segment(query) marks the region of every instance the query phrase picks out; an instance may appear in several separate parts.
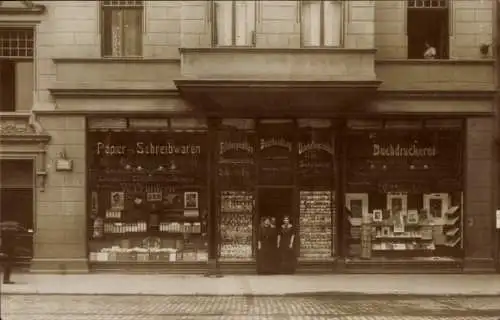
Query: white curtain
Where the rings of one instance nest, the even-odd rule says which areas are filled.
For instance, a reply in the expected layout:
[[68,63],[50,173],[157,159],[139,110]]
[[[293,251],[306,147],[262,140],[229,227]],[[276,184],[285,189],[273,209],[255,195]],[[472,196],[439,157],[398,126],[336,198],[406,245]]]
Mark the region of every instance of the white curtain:
[[342,16],[343,16],[342,12],[343,8],[342,1],[334,0],[324,0],[324,46],[341,46],[342,30]]
[[217,40],[217,45],[222,46],[232,46],[232,26],[233,24],[232,17],[233,19],[232,8],[233,1],[228,1],[221,0],[215,2],[215,21]]
[[124,45],[124,56],[141,56],[142,52],[142,35],[143,13],[143,9],[124,9],[123,15]]
[[321,27],[321,18],[320,20],[321,12],[321,0],[311,0],[309,1],[302,1],[302,42],[304,46],[317,46],[321,45],[321,31],[320,33]]
[[255,16],[256,2],[252,0],[253,1],[235,1],[236,10],[235,11],[235,25],[236,29],[235,38],[235,46],[250,46],[253,44],[253,40],[255,29]]

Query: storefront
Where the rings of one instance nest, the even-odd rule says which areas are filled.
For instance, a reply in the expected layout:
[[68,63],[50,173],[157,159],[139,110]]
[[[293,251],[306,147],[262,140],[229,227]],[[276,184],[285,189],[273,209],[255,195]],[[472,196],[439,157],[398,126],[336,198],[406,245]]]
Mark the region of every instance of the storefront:
[[166,267],[206,269],[208,260],[215,257],[225,271],[255,270],[257,233],[263,217],[271,217],[279,229],[283,216],[290,216],[299,240],[295,249],[299,262],[299,270],[330,270],[343,267],[348,270],[368,264],[371,268],[391,264],[443,267],[458,266],[464,256],[463,225],[464,189],[463,182],[464,120],[411,120],[257,119],[147,119],[130,117],[121,119],[89,119],[87,136],[88,178],[88,194],[89,260],[98,269],[110,265],[159,265]]

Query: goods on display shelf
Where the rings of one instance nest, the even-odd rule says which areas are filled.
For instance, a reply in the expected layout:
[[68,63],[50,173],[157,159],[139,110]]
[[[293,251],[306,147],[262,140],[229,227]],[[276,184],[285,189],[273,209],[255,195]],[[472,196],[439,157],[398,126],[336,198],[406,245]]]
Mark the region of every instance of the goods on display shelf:
[[[368,258],[371,256],[370,251],[378,257],[398,257],[401,253],[405,256],[417,258],[437,255],[452,256],[456,255],[461,243],[461,212],[459,204],[449,207],[449,203],[460,203],[461,194],[452,194],[441,193],[437,194],[411,194],[413,204],[420,200],[425,206],[419,210],[414,208],[407,208],[406,194],[398,195],[405,201],[399,201],[394,209],[392,205],[395,201],[389,202],[395,198],[387,196],[387,209],[375,209],[371,212],[364,212],[362,228],[371,227],[371,238],[366,231],[360,238],[359,229],[352,219],[348,219],[351,223],[351,240],[350,251],[352,255]],[[368,208],[368,197],[366,193],[364,206]],[[385,207],[382,203],[378,203],[379,208]]]
[[252,193],[241,191],[223,191],[221,194],[220,221],[220,232],[221,236],[220,253],[220,257],[224,259],[250,259],[252,256],[252,234],[254,198]]
[[333,231],[332,218],[334,211],[333,195],[331,191],[300,191],[300,257],[308,259],[323,259],[331,257],[333,253],[332,248]]
[[208,252],[205,250],[182,251],[172,248],[144,248],[140,247],[128,248],[124,248],[117,246],[111,246],[113,247],[103,248],[96,252],[91,252],[88,259],[93,262],[146,262],[150,261],[165,262],[174,262],[187,261],[194,262],[198,261],[202,262],[208,260]]

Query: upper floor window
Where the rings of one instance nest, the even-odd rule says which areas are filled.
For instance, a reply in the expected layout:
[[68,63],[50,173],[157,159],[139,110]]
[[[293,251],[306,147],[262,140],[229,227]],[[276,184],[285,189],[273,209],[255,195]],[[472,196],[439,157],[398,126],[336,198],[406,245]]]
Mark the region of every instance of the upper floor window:
[[[33,28],[0,28],[0,112],[12,112],[16,111],[16,96],[20,93],[25,93],[25,90],[19,90],[18,85],[28,85],[30,82],[28,77],[32,77],[32,65],[29,61],[33,59],[34,51],[34,32]],[[26,60],[26,67],[18,65]],[[31,94],[31,88],[28,87],[27,94]]]
[[106,57],[140,57],[142,53],[143,16],[144,12],[144,4],[142,0],[106,0],[102,2],[102,27],[101,31],[102,43],[102,55]]
[[407,26],[408,48],[408,59],[448,59],[449,55],[449,0],[407,0]]
[[342,1],[338,0],[308,0],[306,1],[301,1],[301,30],[302,46],[307,47],[319,47],[323,46],[328,47],[340,47],[342,42],[343,22],[343,8]]
[[216,46],[255,46],[256,42],[255,26],[256,24],[256,1],[222,0],[214,0],[213,3],[213,17],[214,21],[213,26],[213,44]]

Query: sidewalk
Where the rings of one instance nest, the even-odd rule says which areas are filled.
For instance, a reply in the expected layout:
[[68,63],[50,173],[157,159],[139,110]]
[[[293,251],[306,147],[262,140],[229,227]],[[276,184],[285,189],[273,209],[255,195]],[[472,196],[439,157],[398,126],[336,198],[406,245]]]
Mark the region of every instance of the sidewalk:
[[12,278],[17,283],[12,285],[2,285],[1,294],[54,294],[77,295],[240,295],[249,296],[272,295],[315,295],[319,294],[346,295],[350,294],[381,295],[410,295],[425,296],[448,295],[469,295],[500,296],[500,275],[343,275],[284,275],[262,276],[225,276],[221,278],[207,278],[196,275],[140,275],[116,274],[60,275],[15,274]]

